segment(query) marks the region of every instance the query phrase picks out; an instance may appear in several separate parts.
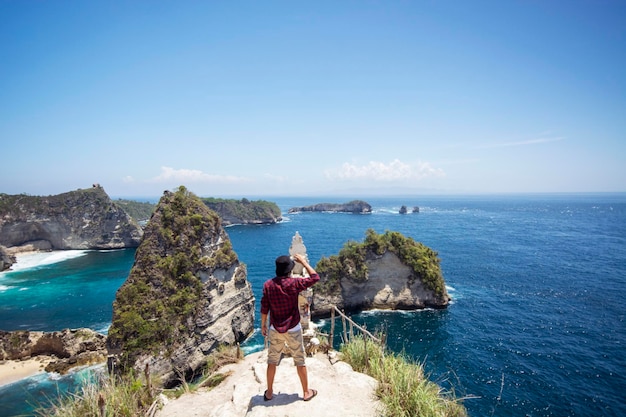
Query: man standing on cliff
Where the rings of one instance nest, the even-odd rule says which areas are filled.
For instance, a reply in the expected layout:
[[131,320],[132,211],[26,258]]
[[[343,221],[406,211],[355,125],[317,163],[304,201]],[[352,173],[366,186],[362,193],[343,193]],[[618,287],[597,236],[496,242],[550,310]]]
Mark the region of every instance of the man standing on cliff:
[[[309,277],[298,278],[290,276],[295,263],[289,256],[281,256],[276,259],[276,276],[264,283],[261,304],[261,312],[262,334],[269,338],[269,345],[267,375],[267,389],[264,394],[265,402],[273,399],[273,384],[276,371],[283,348],[286,344],[293,358],[302,387],[304,401],[310,401],[318,392],[308,387],[308,377],[305,362],[305,350],[303,340],[298,303],[298,296],[300,292],[310,287],[320,280],[319,276],[303,255],[294,254],[295,261],[301,264],[307,270]],[[268,313],[270,318],[268,327]]]

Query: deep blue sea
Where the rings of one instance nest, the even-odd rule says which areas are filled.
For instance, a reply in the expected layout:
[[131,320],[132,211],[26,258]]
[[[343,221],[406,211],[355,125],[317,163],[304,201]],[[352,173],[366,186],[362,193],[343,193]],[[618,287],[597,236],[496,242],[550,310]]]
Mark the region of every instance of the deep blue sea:
[[[348,202],[349,198],[272,198],[284,212],[284,223],[262,226],[232,226],[226,229],[240,260],[248,265],[248,276],[257,298],[257,325],[262,282],[273,275],[274,258],[288,252],[295,231],[302,235],[312,265],[323,256],[335,255],[347,240],[362,241],[369,227],[380,233],[387,230],[398,231],[434,249],[439,254],[442,270],[453,302],[448,309],[413,312],[365,312],[354,317],[370,329],[386,326],[390,349],[404,353],[424,365],[431,379],[462,397],[471,417],[494,416],[626,416],[626,307],[626,194],[540,194],[534,195],[458,196],[418,196],[399,198],[368,198],[374,213],[367,215],[316,213],[286,214],[290,207],[325,202]],[[104,333],[110,324],[114,294],[127,276],[134,259],[134,250],[46,253],[20,261],[17,271],[0,274],[0,329],[58,330],[69,327],[89,327]],[[0,416],[31,415],[33,408],[59,393],[76,388],[75,376],[63,377],[45,374],[0,388]],[[260,349],[263,341],[257,331],[244,345],[248,353]],[[420,207],[420,213],[398,214],[401,205]]]

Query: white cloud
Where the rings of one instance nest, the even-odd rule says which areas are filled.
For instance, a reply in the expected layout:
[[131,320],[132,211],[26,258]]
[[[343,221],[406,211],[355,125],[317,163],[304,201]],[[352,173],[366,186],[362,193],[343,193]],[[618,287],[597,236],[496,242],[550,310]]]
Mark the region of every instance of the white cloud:
[[240,183],[246,183],[252,180],[243,177],[208,174],[199,170],[185,169],[176,169],[169,167],[161,167],[161,173],[149,181],[156,183],[168,183],[177,182],[182,184],[191,183],[231,184]]
[[387,182],[409,180],[417,180],[434,176],[438,177],[445,176],[444,171],[438,168],[434,168],[428,162],[419,162],[413,166],[396,159],[388,164],[376,161],[371,161],[368,163],[360,166],[346,162],[338,169],[325,171],[326,177],[332,180],[370,180]]
[[284,176],[277,175],[268,173],[265,173],[263,177],[268,180],[272,182],[281,183],[287,182],[288,180],[288,178]]
[[545,143],[559,141],[565,139],[564,137],[554,137],[550,138],[540,138],[511,142],[505,142],[485,145],[477,147],[480,149],[493,148],[503,147],[524,146]]

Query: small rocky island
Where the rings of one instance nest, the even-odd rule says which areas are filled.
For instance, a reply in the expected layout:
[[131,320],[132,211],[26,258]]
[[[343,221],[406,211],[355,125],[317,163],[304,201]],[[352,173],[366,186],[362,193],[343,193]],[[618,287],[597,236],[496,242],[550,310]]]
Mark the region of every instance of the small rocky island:
[[206,364],[206,356],[220,344],[233,345],[246,339],[253,332],[254,318],[254,298],[245,265],[240,263],[218,214],[210,209],[195,195],[181,187],[177,191],[164,193],[147,225],[128,278],[118,291],[113,306],[113,319],[108,335],[109,367],[124,371],[133,370],[141,372],[147,364],[153,376],[157,376],[165,387],[171,387],[201,372]]
[[374,230],[368,229],[363,243],[347,242],[338,254],[321,259],[315,267],[321,278],[314,288],[312,316],[317,318],[328,317],[333,306],[353,312],[372,309],[413,310],[429,307],[441,309],[447,307],[450,300],[440,267],[440,261],[435,251],[398,232],[387,231],[383,234],[377,234]]
[[293,207],[288,210],[288,213],[309,212],[339,212],[359,214],[366,214],[371,213],[372,209],[371,205],[364,201],[360,200],[354,200],[347,203],[340,204],[336,203],[320,203],[312,205],[300,207]]

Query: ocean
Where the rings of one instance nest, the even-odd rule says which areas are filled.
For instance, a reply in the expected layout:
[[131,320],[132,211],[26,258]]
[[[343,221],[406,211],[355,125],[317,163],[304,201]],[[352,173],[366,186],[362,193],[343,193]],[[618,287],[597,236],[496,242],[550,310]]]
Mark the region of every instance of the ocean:
[[[287,214],[288,208],[323,202],[348,202],[350,198],[265,198],[276,202],[284,213],[282,224],[254,226],[231,226],[226,229],[241,262],[245,262],[257,301],[256,320],[258,325],[262,282],[273,275],[275,257],[287,253],[296,230],[302,236],[312,265],[323,256],[336,255],[346,241],[362,241],[369,227],[377,232],[397,231],[437,250],[452,303],[447,309],[410,312],[375,311],[356,314],[353,319],[371,329],[386,328],[388,347],[422,364],[432,380],[463,398],[470,417],[497,416],[626,416],[626,325],[623,301],[626,290],[626,193],[467,196],[416,196],[364,199],[372,205],[374,213],[365,215],[320,213]],[[115,292],[124,281],[134,261],[134,250],[110,251],[74,251],[40,254],[20,260],[17,271],[0,273],[0,330],[57,330],[86,326],[105,333],[110,323]],[[87,371],[63,377],[45,374],[0,388],[0,416],[32,415],[32,410],[60,393],[74,390]],[[242,345],[248,353],[262,349],[262,339],[258,330]],[[410,214],[398,214],[402,204],[408,207]],[[410,213],[414,205],[420,208],[419,213]]]

